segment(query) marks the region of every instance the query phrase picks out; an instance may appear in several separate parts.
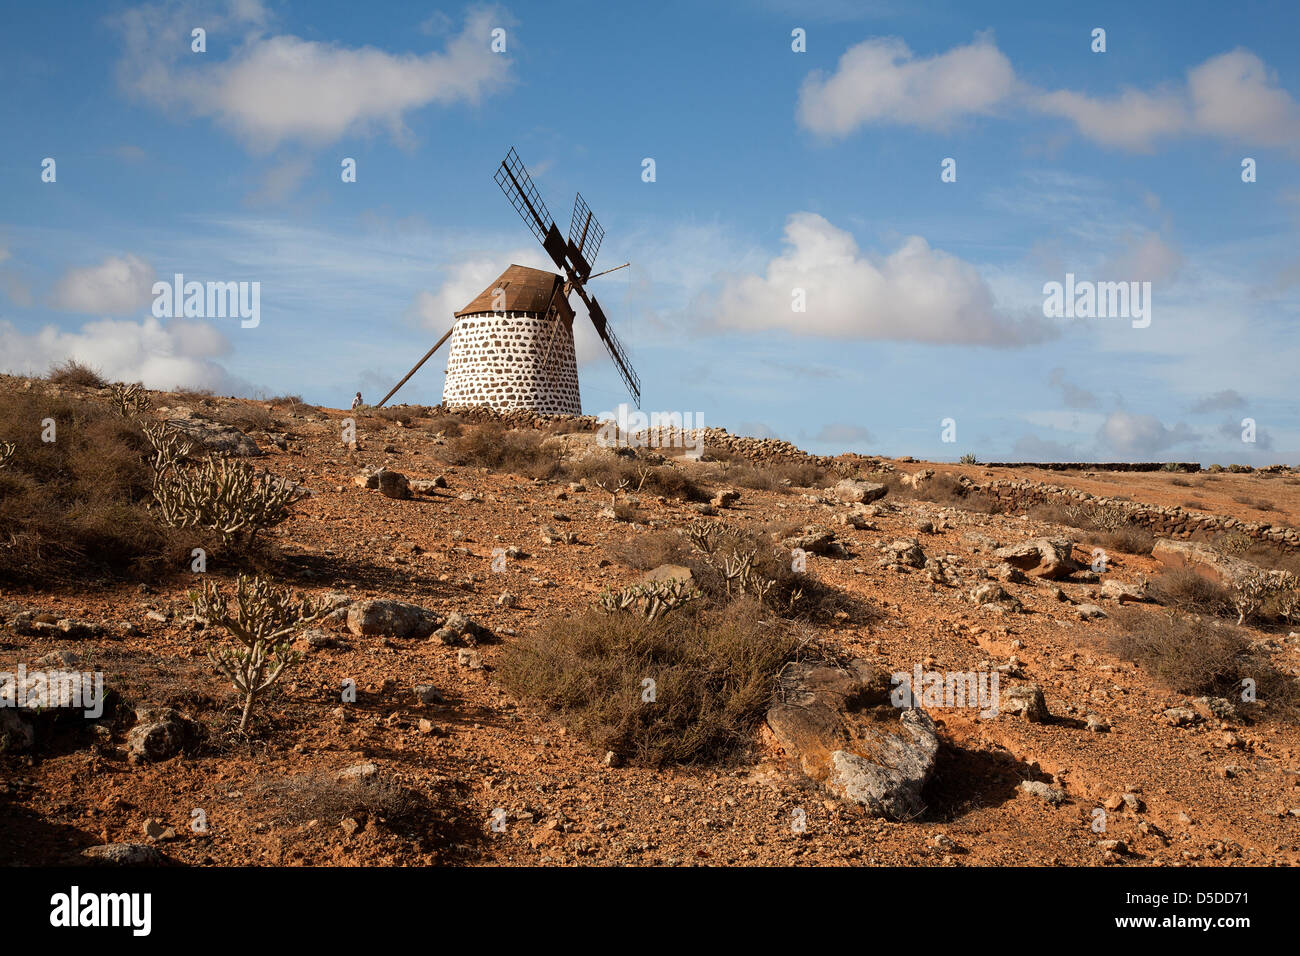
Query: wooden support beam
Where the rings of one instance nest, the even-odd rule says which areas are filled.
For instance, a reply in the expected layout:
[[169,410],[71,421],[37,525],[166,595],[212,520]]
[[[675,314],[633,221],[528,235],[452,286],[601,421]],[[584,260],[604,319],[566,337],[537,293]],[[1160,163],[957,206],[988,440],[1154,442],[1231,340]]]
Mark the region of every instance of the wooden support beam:
[[419,361],[389,392],[375,407],[382,407],[396,393],[447,340],[455,329],[454,324]]

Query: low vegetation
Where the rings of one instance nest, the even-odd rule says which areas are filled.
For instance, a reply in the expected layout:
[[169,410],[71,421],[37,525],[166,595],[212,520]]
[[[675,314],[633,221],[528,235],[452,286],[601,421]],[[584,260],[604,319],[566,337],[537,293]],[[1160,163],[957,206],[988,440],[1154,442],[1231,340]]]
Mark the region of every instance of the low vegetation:
[[46,380],[55,384],[81,386],[93,388],[103,388],[107,384],[98,371],[88,365],[74,360],[69,359],[60,364],[52,365],[46,376]]
[[1276,670],[1267,657],[1252,644],[1249,633],[1229,623],[1200,619],[1177,613],[1130,608],[1116,612],[1108,639],[1109,648],[1120,657],[1135,663],[1172,691],[1183,694],[1221,696],[1240,704],[1244,688],[1251,687],[1260,700],[1288,710],[1293,707],[1297,689],[1295,679]]
[[224,630],[235,642],[234,646],[213,645],[207,653],[215,668],[229,680],[243,700],[238,731],[246,730],[256,702],[276,684],[288,668],[298,661],[299,655],[290,648],[290,638],[298,629],[328,613],[330,609],[305,600],[295,601],[287,591],[277,589],[263,578],[248,578],[240,574],[232,602],[214,585],[204,584],[202,590],[191,594],[195,615],[208,626]]
[[198,541],[181,538],[158,523],[150,512],[152,475],[148,462],[151,447],[137,426],[102,402],[36,391],[0,390],[0,441],[12,448],[0,473],[0,580],[46,584],[123,576],[151,576],[171,562],[175,567]]
[[596,750],[646,766],[699,763],[737,756],[752,744],[755,727],[768,707],[780,668],[797,653],[798,641],[753,599],[739,600],[721,608],[684,609],[651,619],[642,613],[608,613],[596,608],[549,622],[533,639],[507,644],[501,666],[502,679],[513,693],[537,701],[558,713],[570,731],[589,742]]

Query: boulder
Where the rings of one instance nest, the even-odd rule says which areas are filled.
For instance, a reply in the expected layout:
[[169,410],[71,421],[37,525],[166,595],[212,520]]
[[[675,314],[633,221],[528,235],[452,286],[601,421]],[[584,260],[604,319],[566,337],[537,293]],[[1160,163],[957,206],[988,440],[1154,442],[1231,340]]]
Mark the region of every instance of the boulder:
[[156,848],[144,844],[114,843],[87,848],[82,852],[81,856],[94,863],[107,865],[130,866],[158,866],[167,862],[168,858]]
[[889,678],[864,660],[854,660],[847,670],[811,661],[790,665],[781,676],[778,702],[769,709],[766,722],[778,742],[808,776],[835,797],[858,804],[873,815],[910,820],[925,809],[920,792],[932,773],[939,742],[931,717],[921,708],[900,708],[891,704]]
[[998,549],[995,556],[1016,568],[1038,577],[1052,579],[1063,579],[1084,567],[1072,558],[1073,543],[1066,537],[1043,537],[1029,540]]
[[151,761],[161,761],[171,758],[198,739],[200,732],[199,725],[170,708],[156,708],[142,707],[136,710],[136,723],[127,736],[127,744],[130,752]]
[[883,548],[891,556],[892,560],[896,563],[915,568],[922,568],[925,563],[925,555],[917,539],[913,538],[898,539]]
[[183,433],[205,451],[233,457],[255,457],[264,454],[256,442],[241,430],[229,425],[198,419],[169,419],[166,424]]
[[642,584],[680,580],[688,584],[694,584],[693,572],[687,566],[672,564],[663,564],[645,573],[639,578],[637,583]]
[[1118,581],[1113,579],[1107,579],[1102,585],[1100,591],[1102,597],[1114,600],[1122,604],[1128,602],[1142,602],[1150,600],[1145,583],[1136,584]]
[[802,533],[781,540],[781,546],[789,550],[801,549],[809,553],[824,554],[829,551],[834,540],[834,534],[829,530],[818,525],[809,525],[804,527]]
[[409,482],[406,476],[402,473],[381,467],[374,475],[376,486],[382,495],[393,499],[402,500],[412,498]]
[[377,635],[396,638],[425,638],[442,624],[442,619],[439,615],[413,604],[387,599],[370,599],[354,603],[348,608],[347,625],[353,635]]
[[1036,684],[1025,684],[1011,687],[1000,692],[998,704],[999,710],[1006,713],[1023,716],[1027,721],[1039,723],[1046,722],[1050,716],[1041,687]]
[[1151,555],[1168,568],[1189,570],[1216,581],[1228,587],[1259,573],[1260,568],[1252,562],[1222,553],[1213,547],[1202,542],[1184,541],[1162,538],[1156,541]]
[[839,501],[868,504],[883,498],[889,490],[886,485],[878,483],[858,480],[844,479],[837,483],[834,489],[835,496]]

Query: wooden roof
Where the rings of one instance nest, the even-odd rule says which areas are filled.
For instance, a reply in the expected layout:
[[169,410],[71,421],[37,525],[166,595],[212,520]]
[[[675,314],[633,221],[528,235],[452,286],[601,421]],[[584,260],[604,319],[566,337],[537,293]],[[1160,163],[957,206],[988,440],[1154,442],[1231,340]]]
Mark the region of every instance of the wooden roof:
[[[572,321],[574,314],[561,288],[564,279],[553,273],[512,264],[492,283],[471,302],[454,314],[458,318],[467,314],[501,312],[519,312],[545,314],[550,306],[554,306],[566,320]],[[494,304],[497,289],[504,290],[504,301]]]

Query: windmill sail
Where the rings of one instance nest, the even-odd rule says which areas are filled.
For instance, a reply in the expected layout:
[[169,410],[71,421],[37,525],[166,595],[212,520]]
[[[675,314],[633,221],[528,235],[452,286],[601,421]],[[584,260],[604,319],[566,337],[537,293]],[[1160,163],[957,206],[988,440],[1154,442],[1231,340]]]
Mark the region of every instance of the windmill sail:
[[497,169],[494,179],[523,220],[567,280],[565,292],[575,291],[587,306],[591,320],[631,395],[640,404],[640,383],[624,348],[613,332],[603,311],[594,298],[588,295],[584,284],[589,278],[605,232],[579,192],[576,196],[567,242],[558,228],[513,146]]

